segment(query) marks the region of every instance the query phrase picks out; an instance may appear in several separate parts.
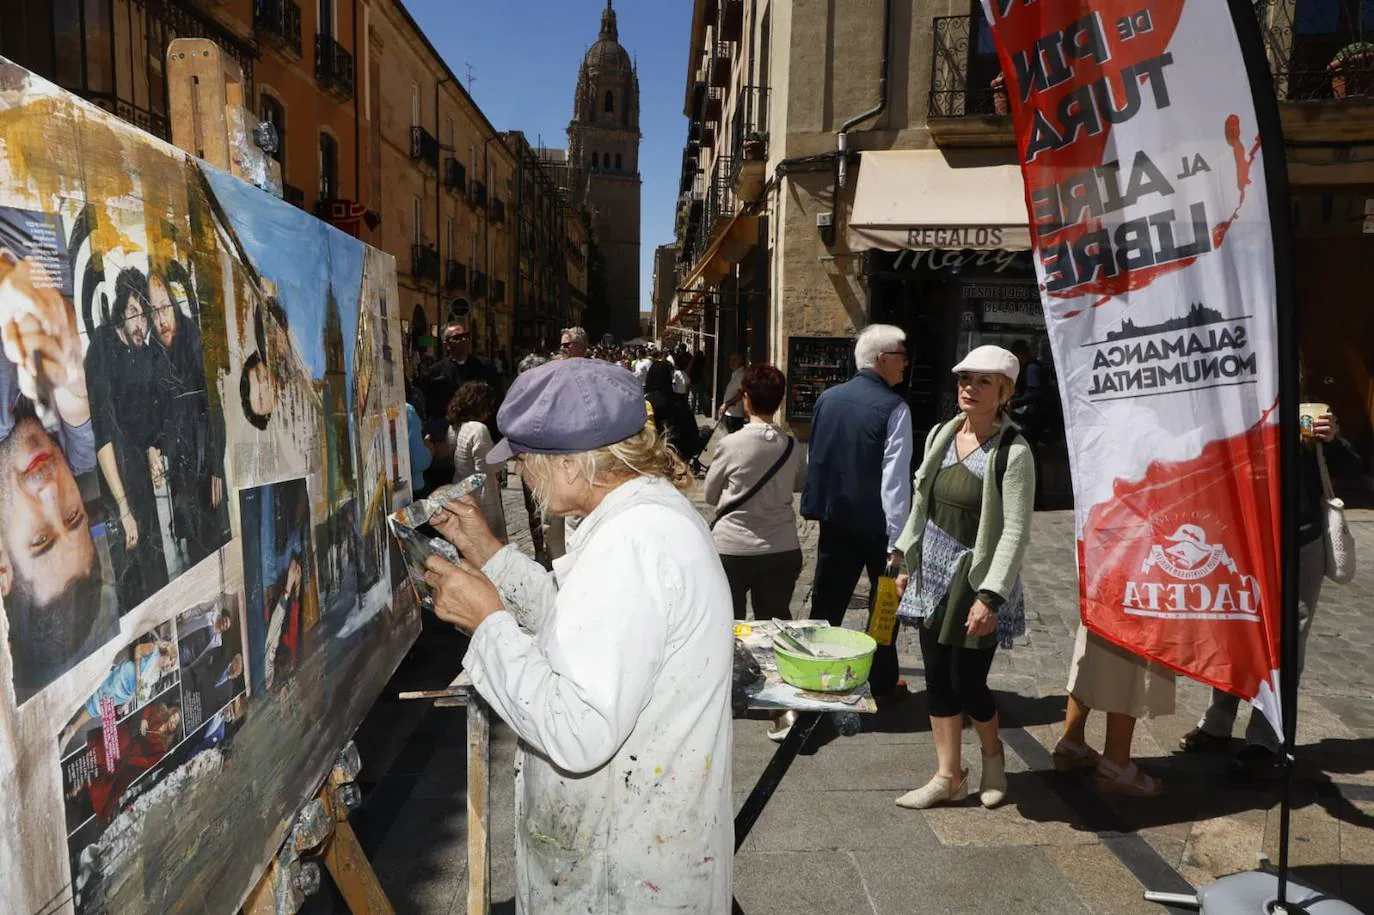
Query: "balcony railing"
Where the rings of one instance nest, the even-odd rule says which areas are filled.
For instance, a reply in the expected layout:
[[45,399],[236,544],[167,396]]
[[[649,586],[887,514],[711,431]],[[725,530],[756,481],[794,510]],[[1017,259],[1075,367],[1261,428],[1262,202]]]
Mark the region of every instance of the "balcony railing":
[[492,197],[490,204],[490,218],[493,223],[504,224],[506,216],[505,204],[500,198]]
[[486,185],[482,182],[477,180],[470,181],[469,192],[469,199],[473,206],[481,208],[486,207],[488,198]]
[[283,183],[283,199],[288,203],[299,208],[304,208],[305,196],[303,189]]
[[460,194],[465,193],[467,188],[465,167],[462,162],[450,156],[445,162],[445,187]]
[[730,43],[725,41],[715,41],[710,69],[709,82],[711,87],[725,88],[729,86],[732,67],[732,51]]
[[466,267],[463,263],[449,258],[445,263],[445,290],[453,291],[466,289],[467,283],[467,274]]
[[260,42],[274,48],[291,59],[299,59],[302,53],[302,31],[300,6],[292,0],[256,0],[254,7],[254,27]]
[[342,100],[352,99],[354,91],[354,60],[352,54],[329,35],[317,34],[315,38],[315,71],[316,79],[327,92]]
[[951,16],[935,17],[933,25],[933,51],[929,98],[929,116],[933,118],[996,114],[1005,112],[1005,93],[995,102],[993,82],[1000,74],[1000,69],[984,17],[980,16]]
[[492,291],[491,300],[493,304],[503,304],[505,301],[506,289],[506,285],[503,280],[497,279],[492,282]]
[[411,276],[417,280],[426,280],[437,283],[439,278],[439,254],[431,245],[421,244],[414,244],[411,249]]
[[1374,99],[1374,14],[1369,3],[1345,2],[1317,2],[1313,0],[1254,0],[1265,39],[1267,54],[1279,99],[1285,101],[1313,101],[1357,98]]
[[734,175],[734,163],[730,156],[718,156],[715,160],[706,199],[703,236],[709,239],[721,223],[730,219],[734,214],[734,197],[732,187],[732,182]]
[[487,274],[481,271],[474,270],[472,273],[472,278],[470,290],[474,297],[484,297],[487,293],[488,279]]
[[413,161],[423,165],[427,165],[430,169],[437,170],[438,166],[439,150],[437,140],[423,126],[413,125],[411,129],[410,156]]

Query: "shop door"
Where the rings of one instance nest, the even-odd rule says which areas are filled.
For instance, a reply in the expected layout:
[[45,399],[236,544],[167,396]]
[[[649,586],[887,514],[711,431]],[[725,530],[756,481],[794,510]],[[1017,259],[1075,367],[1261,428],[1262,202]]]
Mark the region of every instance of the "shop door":
[[[1339,421],[1343,434],[1361,455],[1367,472],[1374,455],[1374,381],[1371,377],[1371,358],[1374,354],[1374,309],[1369,308],[1369,290],[1374,289],[1374,235],[1299,239],[1295,242],[1299,332],[1305,375],[1305,400],[1328,402]],[[1339,485],[1343,495],[1368,503],[1370,495]]]

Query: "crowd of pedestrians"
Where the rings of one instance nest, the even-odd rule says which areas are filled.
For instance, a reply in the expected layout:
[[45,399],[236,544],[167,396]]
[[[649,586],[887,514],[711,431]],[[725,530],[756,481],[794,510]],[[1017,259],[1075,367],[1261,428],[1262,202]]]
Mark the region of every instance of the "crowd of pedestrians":
[[[842,625],[861,574],[873,595],[886,575],[899,595],[898,624],[916,630],[938,766],[927,782],[895,799],[900,807],[923,809],[976,793],[961,750],[964,719],[970,719],[980,750],[976,795],[985,808],[1004,803],[1008,791],[997,704],[987,680],[998,649],[1011,650],[1026,628],[1022,571],[1037,490],[1036,435],[1054,421],[1043,371],[1026,346],[974,348],[952,370],[959,412],[930,429],[916,452],[909,403],[898,390],[907,373],[906,334],[894,325],[870,325],[855,339],[854,378],[825,390],[816,401],[805,448],[778,417],[788,383],[779,368],[735,357],[718,406],[702,400],[703,353],[592,347],[580,327],[563,331],[558,354],[524,357],[503,403],[497,374],[469,352],[462,324],[445,328],[446,355],[416,378],[412,410],[426,417],[422,441],[431,485],[471,473],[489,473],[494,495],[456,504],[440,527],[471,564],[430,566],[438,616],[474,634],[466,665],[478,690],[536,756],[522,766],[521,898],[548,906],[632,909],[669,887],[685,885],[682,862],[692,860],[698,895],[680,900],[686,910],[715,911],[729,895],[730,729],[730,620],[787,618],[804,562],[794,495],[800,491],[800,515],[819,526],[809,616]],[[1056,769],[1084,772],[1100,791],[1152,798],[1164,785],[1131,762],[1135,720],[1174,712],[1175,675],[1079,628],[1068,673],[1065,724],[1052,756]],[[1325,517],[1318,442],[1339,462],[1354,459],[1330,413],[1317,418],[1303,449],[1301,606],[1303,643],[1321,591]],[[520,471],[537,556],[530,560],[505,544],[499,478],[512,459]],[[1220,692],[1179,749],[1199,753],[1227,748],[1238,704]],[[1278,738],[1255,713],[1231,769],[1245,776],[1279,770]],[[900,676],[895,637],[875,654],[869,683],[880,710],[904,702],[912,693]],[[548,837],[585,859],[606,861],[572,882],[540,843]],[[641,834],[641,823],[677,822],[675,864]],[[1084,726],[1093,709],[1107,715],[1102,751],[1089,747]],[[705,523],[682,493],[694,486],[694,466],[712,517]],[[704,468],[695,462],[717,429],[696,423],[710,414],[726,426]],[[781,741],[795,723],[792,714],[778,714],[768,736]],[[597,848],[560,844],[567,824]],[[544,823],[540,811],[569,810],[578,815]],[[432,403],[448,404],[438,421]]]

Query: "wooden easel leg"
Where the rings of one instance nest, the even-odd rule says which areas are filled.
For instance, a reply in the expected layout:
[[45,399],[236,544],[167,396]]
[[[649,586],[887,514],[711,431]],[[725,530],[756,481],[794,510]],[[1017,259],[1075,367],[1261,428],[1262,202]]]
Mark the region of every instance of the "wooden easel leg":
[[353,915],[394,915],[394,909],[388,900],[350,824],[342,820],[336,824],[332,838],[326,843],[322,856],[322,861]]
[[468,882],[467,915],[488,915],[490,908],[490,779],[489,775],[490,753],[490,732],[488,710],[484,702],[474,695],[467,705],[467,762],[468,774],[467,797],[468,817]]
[[277,909],[275,891],[278,873],[277,863],[274,859],[247,897],[241,911],[243,915],[276,915]]

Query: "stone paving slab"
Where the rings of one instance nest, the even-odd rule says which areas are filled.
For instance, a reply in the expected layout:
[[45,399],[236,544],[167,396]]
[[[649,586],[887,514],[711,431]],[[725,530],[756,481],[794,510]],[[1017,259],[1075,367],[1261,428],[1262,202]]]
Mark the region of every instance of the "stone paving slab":
[[[1158,802],[1102,797],[1084,779],[1043,771],[1063,717],[1065,679],[1077,616],[1072,513],[1037,514],[1024,573],[1029,602],[1027,635],[1012,652],[999,652],[990,677],[1007,721],[1011,798],[1001,811],[971,805],[916,813],[894,807],[895,796],[925,781],[934,768],[934,753],[922,698],[920,650],[909,632],[898,641],[903,673],[917,695],[902,707],[867,719],[864,732],[851,738],[824,735],[799,758],[734,863],[737,897],[749,914],[814,912],[1044,912],[1139,913],[1163,911],[1142,901],[1139,872],[1161,873],[1200,882],[1254,866],[1260,851],[1275,852],[1278,796],[1269,790],[1233,786],[1221,772],[1221,759],[1178,756],[1172,749],[1207,703],[1207,688],[1180,679],[1176,715],[1138,723],[1136,747],[1142,766],[1165,780],[1168,791]],[[1300,766],[1293,824],[1295,873],[1374,913],[1374,643],[1374,512],[1352,514],[1363,571],[1349,587],[1326,586],[1315,623],[1300,703]],[[434,709],[427,712],[392,771],[367,800],[359,820],[378,824],[373,834],[359,827],[398,912],[461,913],[466,883],[463,711]],[[500,725],[493,736],[493,888],[498,912],[513,911],[512,734]],[[740,804],[777,747],[766,738],[767,720],[736,721],[735,795]],[[798,523],[807,562],[793,600],[793,616],[806,616],[814,564],[816,525]],[[528,525],[516,480],[504,499],[514,541],[529,550]],[[866,583],[859,584],[846,625],[865,623]],[[1132,836],[1149,860],[1124,860],[1117,836]],[[977,779],[978,749],[970,730],[964,737],[965,759]],[[1094,715],[1088,735],[1100,744],[1102,722]],[[387,815],[372,815],[375,803],[401,806]]]

